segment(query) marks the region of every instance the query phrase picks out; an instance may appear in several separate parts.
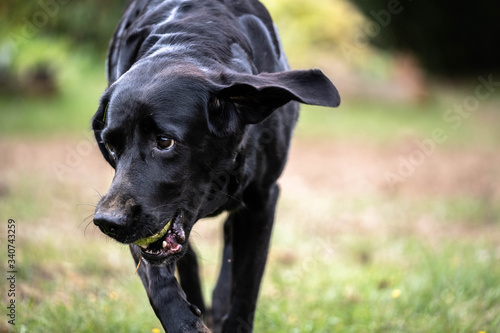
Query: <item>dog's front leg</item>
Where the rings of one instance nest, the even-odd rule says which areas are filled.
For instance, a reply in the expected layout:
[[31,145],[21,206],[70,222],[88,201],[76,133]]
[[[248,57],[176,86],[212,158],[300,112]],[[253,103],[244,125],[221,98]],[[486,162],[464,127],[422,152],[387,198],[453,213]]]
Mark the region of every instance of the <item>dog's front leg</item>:
[[197,260],[197,255],[190,241],[188,244],[188,252],[176,262],[181,286],[186,295],[187,300],[198,308],[204,316],[206,314],[206,310],[203,299],[201,283],[199,272],[199,268]]
[[[167,333],[178,333],[199,332],[210,333],[208,329],[203,323],[200,317],[201,313],[197,307],[193,306],[186,300],[186,296],[175,277],[175,264],[160,267],[151,265],[146,262],[142,261],[139,267],[138,272],[145,287],[150,303],[153,308],[163,327]],[[137,246],[133,245],[130,248],[137,265],[140,259],[140,251]]]
[[229,313],[224,322],[222,331],[226,333],[243,332],[252,332],[258,294],[267,258],[272,230],[277,200],[279,195],[279,186],[275,183],[269,190],[249,189],[247,194],[246,206],[232,213],[227,221],[231,221],[231,246],[232,250],[231,267],[231,307]]

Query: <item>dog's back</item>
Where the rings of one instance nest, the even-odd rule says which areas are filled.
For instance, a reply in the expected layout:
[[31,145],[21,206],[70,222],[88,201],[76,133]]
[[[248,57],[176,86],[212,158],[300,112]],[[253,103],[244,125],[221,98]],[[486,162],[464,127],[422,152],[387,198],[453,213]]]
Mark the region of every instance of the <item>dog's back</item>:
[[199,66],[212,66],[220,63],[239,72],[254,74],[265,72],[277,72],[287,70],[288,66],[274,25],[265,7],[256,0],[233,1],[201,0],[192,1],[188,0],[136,0],[129,4],[120,22],[110,43],[107,66],[109,85],[114,82],[138,60],[158,54],[170,54],[174,63],[179,56],[186,60],[190,53]]

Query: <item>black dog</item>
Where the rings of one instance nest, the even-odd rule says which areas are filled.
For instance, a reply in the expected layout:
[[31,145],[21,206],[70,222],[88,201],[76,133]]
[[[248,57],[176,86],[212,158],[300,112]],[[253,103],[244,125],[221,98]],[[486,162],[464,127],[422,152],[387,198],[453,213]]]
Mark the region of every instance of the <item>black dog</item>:
[[[260,283],[265,266],[279,191],[277,180],[284,167],[294,126],[298,117],[298,103],[337,107],[341,100],[334,85],[318,70],[290,71],[269,13],[258,0],[135,0],[130,3],[111,41],[107,65],[109,86],[103,95],[92,124],[98,144],[105,158],[115,169],[116,173],[108,193],[101,199],[95,211],[94,222],[103,232],[120,242],[129,244],[140,274],[151,304],[167,332],[208,332],[201,319],[205,307],[201,293],[196,256],[188,240],[193,224],[200,219],[229,211],[224,227],[224,249],[220,275],[213,293],[212,311],[207,315],[215,332],[251,332]],[[181,288],[174,275],[176,265],[179,273]]]

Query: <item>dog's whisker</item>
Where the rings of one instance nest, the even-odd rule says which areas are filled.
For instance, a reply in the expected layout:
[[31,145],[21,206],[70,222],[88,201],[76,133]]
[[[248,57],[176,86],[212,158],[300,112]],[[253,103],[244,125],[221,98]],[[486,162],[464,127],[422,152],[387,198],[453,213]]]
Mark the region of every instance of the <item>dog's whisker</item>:
[[92,221],[92,217],[95,215],[93,213],[89,215],[83,218],[83,219],[80,223],[78,227],[79,229],[83,223],[88,222],[86,221],[90,219],[89,223],[92,223],[93,219]]
[[96,226],[91,223],[94,221],[90,220],[92,221],[89,221],[86,225],[84,229],[84,236],[87,240],[87,236],[86,233],[88,228],[93,225],[93,227],[97,228]]
[[100,199],[102,199],[102,197],[103,197],[100,193],[95,187],[91,187],[93,191],[97,194]]
[[76,207],[85,206],[89,206],[94,208],[98,205],[97,204],[89,203],[79,203],[81,204],[77,204]]

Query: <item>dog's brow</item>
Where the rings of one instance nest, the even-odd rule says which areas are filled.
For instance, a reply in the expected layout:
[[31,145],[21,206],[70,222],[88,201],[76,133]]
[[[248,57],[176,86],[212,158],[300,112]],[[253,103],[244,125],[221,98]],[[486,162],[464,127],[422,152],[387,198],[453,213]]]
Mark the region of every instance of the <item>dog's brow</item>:
[[122,143],[122,142],[121,138],[125,137],[122,130],[119,128],[115,127],[111,128],[107,127],[101,132],[101,138],[103,142],[112,143],[114,145]]
[[183,126],[178,122],[163,114],[151,113],[145,116],[143,121],[139,125],[144,132],[151,133],[158,135],[166,135],[170,138],[180,142],[184,141],[186,134],[182,129]]

